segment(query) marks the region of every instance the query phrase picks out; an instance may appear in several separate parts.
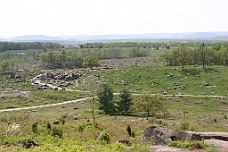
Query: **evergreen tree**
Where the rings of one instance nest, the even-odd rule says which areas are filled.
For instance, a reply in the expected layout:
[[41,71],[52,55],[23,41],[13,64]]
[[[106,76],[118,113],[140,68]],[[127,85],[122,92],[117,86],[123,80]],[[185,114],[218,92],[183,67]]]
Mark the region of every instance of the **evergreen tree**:
[[118,104],[119,107],[118,108],[121,113],[124,114],[128,115],[131,104],[132,106],[131,96],[130,92],[126,89],[124,89],[120,94],[120,98],[121,98],[119,103]]
[[99,99],[100,105],[99,109],[104,110],[105,114],[112,112],[113,112],[114,106],[114,104],[112,100],[113,100],[113,91],[112,87],[108,85],[105,83],[103,83],[99,89],[98,88],[97,95]]

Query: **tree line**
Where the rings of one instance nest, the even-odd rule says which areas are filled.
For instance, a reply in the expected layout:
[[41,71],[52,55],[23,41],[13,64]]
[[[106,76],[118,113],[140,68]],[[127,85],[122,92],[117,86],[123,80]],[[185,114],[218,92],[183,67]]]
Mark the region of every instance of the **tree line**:
[[[47,67],[50,68],[74,68],[89,67],[91,68],[95,66],[99,66],[98,61],[104,59],[117,59],[127,57],[144,57],[149,56],[149,52],[148,49],[142,48],[133,48],[127,53],[121,49],[117,48],[105,48],[101,49],[95,48],[96,49],[91,49],[83,50],[76,52],[77,51],[67,50],[69,51],[59,49],[57,50],[51,50],[42,52],[39,56],[41,60],[42,65]],[[82,62],[85,61],[84,63]]]
[[201,46],[193,47],[187,46],[183,46],[173,50],[165,52],[164,54],[160,56],[160,60],[166,63],[166,65],[173,66],[182,66],[182,70],[184,70],[184,66],[187,65],[202,65],[203,69],[205,65],[224,65],[228,66],[228,45],[219,45],[211,46],[207,44],[209,43],[202,43]]
[[61,45],[57,43],[47,42],[0,42],[0,52],[1,52],[9,50],[20,50],[37,49],[52,49],[61,48]]
[[[165,42],[104,42],[106,43],[99,42],[80,44],[79,47],[82,48],[122,48],[126,47],[131,48],[154,48],[155,50],[162,49],[169,49],[172,47],[178,47],[187,46],[194,47],[199,46],[203,43],[200,41],[189,41],[185,42],[177,41],[169,41]],[[225,45],[225,46],[228,45],[228,41],[216,41],[212,42],[207,42],[207,46],[212,46],[210,47],[218,48]]]
[[166,48],[168,49],[171,47],[172,43],[170,42],[112,42],[100,43],[94,42],[96,43],[90,43],[80,44],[79,47],[82,48],[117,48],[115,47],[122,48],[126,47],[133,48],[153,48],[158,49],[162,47],[162,48]]

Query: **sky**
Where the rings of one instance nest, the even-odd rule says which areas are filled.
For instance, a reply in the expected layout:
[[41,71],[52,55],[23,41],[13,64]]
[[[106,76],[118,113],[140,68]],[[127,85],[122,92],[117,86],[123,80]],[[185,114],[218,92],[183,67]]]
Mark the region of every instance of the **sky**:
[[25,35],[47,35],[51,36],[70,35],[95,35],[118,34],[131,34],[154,33],[172,33],[195,32],[203,32],[228,31],[228,0],[0,0],[0,38]]

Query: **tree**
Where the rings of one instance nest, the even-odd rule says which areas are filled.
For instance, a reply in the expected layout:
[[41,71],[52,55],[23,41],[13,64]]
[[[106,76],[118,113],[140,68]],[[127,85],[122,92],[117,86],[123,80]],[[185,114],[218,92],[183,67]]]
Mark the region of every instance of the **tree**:
[[162,101],[163,99],[161,95],[153,95],[145,94],[141,96],[137,96],[134,101],[135,106],[137,111],[140,112],[140,111],[142,112],[146,112],[147,114],[147,116],[151,116],[151,113],[155,113],[157,111],[161,111],[166,112],[167,110],[166,106]]
[[114,103],[112,101],[114,96],[113,95],[113,91],[112,87],[105,83],[103,83],[99,89],[98,88],[97,95],[99,99],[100,104],[99,109],[104,110],[105,114],[106,114],[113,111],[114,105]]
[[90,92],[91,94],[88,101],[89,102],[91,106],[92,112],[93,125],[96,126],[97,124],[96,125],[95,109],[97,104],[97,100],[95,98],[95,93],[98,87],[98,82],[97,84],[98,80],[97,77],[94,77],[90,78],[92,77],[84,79],[83,79],[81,83],[81,85],[82,89]]
[[92,55],[87,57],[83,60],[82,66],[83,64],[83,67],[90,67],[91,71],[93,67],[96,67],[100,65],[99,62],[99,60],[97,56]]
[[205,45],[203,41],[201,52],[202,68],[204,69],[205,65],[206,54],[205,47],[204,49]]
[[120,102],[118,102],[118,107],[119,105],[118,110],[123,114],[124,114],[128,115],[130,107],[131,107],[132,103],[131,96],[130,92],[126,89],[124,89],[120,94]]
[[185,47],[181,47],[180,50],[178,47],[177,52],[178,56],[177,54],[177,60],[180,65],[181,63],[182,70],[183,72],[184,68],[184,67],[186,64],[187,63],[190,61],[191,61],[190,55],[191,53],[192,52],[190,47],[184,46]]
[[226,47],[221,47],[219,51],[220,55],[221,64],[228,66],[228,46]]

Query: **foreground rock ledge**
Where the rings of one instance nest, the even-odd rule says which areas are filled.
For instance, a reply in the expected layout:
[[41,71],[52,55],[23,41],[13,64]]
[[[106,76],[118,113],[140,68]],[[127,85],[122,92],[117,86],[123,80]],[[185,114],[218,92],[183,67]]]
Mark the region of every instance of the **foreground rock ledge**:
[[219,140],[228,141],[228,133],[226,132],[201,132],[185,131],[179,131],[178,133],[177,131],[176,138],[178,140],[186,141],[195,140],[210,139],[215,139]]

